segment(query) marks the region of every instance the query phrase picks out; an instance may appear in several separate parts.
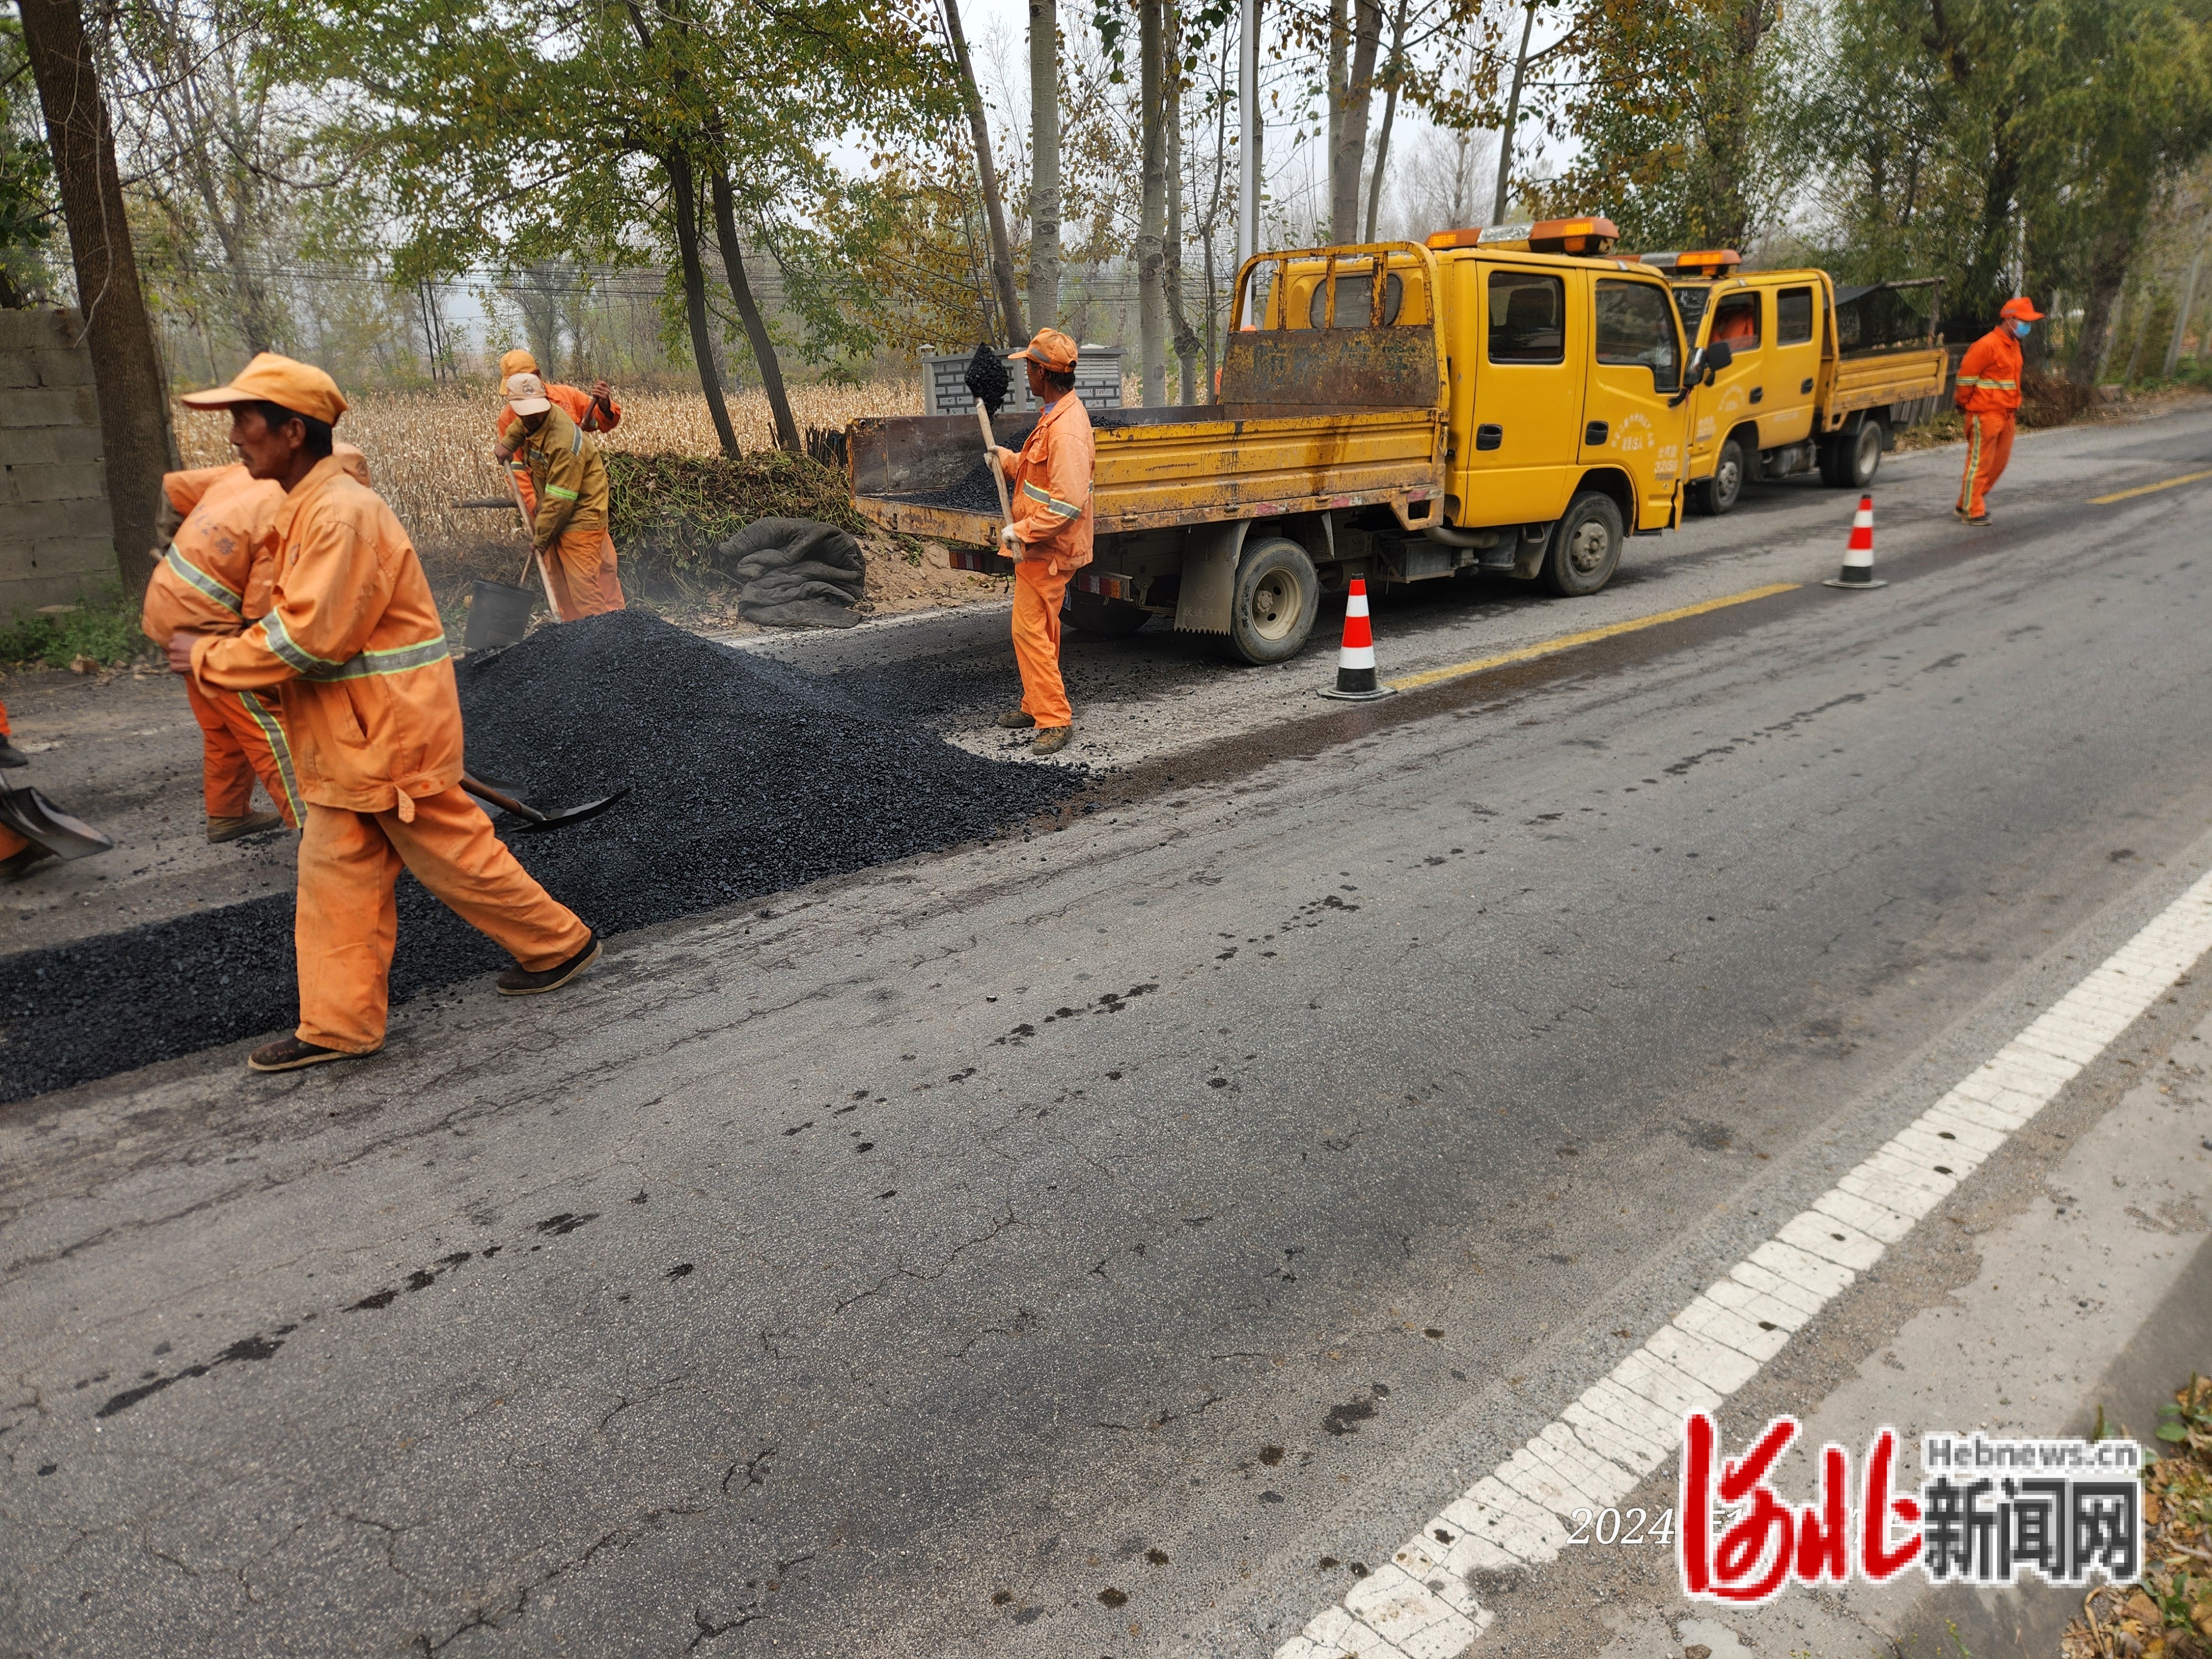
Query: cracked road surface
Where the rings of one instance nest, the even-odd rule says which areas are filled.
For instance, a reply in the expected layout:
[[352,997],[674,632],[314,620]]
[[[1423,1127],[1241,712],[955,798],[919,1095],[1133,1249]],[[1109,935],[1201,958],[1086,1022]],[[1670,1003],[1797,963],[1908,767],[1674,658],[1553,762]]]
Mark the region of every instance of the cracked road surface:
[[[620,939],[577,992],[517,1006],[472,984],[408,1006],[375,1061],[257,1080],[227,1051],[21,1103],[0,1115],[0,1638],[5,1654],[1264,1655],[1670,1315],[1698,1285],[2020,1025],[2020,1014],[2203,873],[2212,795],[2203,486],[2093,507],[2087,497],[2205,465],[2212,413],[2026,440],[1985,533],[1948,525],[1957,453],[1890,458],[1875,595],[1802,590],[1349,713],[1325,712],[1285,676],[1103,699],[1097,725],[1121,747],[1090,816]],[[1779,489],[1644,556],[1662,597],[1831,574],[1850,507],[1834,493]],[[1801,1409],[1976,1267],[1972,1230],[1959,1228],[1789,1351]],[[1401,607],[1407,665],[1587,626],[1590,611],[1510,596],[1450,617],[1434,599]],[[950,711],[995,705],[985,647],[962,618],[904,626],[898,649],[945,659]],[[1510,1597],[1492,1634],[1519,1651],[1594,1652],[1606,1628]],[[2160,1064],[2207,994],[2186,987],[2106,1067]],[[2031,1190],[2061,1146],[2028,1133],[1991,1194]],[[1212,696],[1243,737],[1207,746],[1187,712]],[[2095,1072],[2055,1108],[2093,1121],[2112,1092]]]

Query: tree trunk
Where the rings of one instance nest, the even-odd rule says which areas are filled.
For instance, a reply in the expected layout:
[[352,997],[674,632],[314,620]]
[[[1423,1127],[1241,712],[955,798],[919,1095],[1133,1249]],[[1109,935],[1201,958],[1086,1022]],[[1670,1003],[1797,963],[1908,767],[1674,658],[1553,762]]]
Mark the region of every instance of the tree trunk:
[[2162,365],[2161,378],[2170,380],[2177,375],[2189,322],[2193,311],[2206,250],[2203,244],[2206,238],[2212,238],[2212,215],[2209,215],[2200,232],[2200,246],[2191,263],[2180,305],[2177,312],[2173,331]]
[[1146,408],[1166,404],[1165,383],[1164,222],[1166,206],[1164,116],[1164,0],[1138,0],[1139,27],[1141,161],[1139,220],[1135,247],[1138,270],[1142,398]]
[[2138,291],[2137,299],[2135,339],[2121,378],[2121,385],[2132,385],[2135,381],[2154,314],[2155,301],[2147,282]]
[[741,451],[728,414],[714,358],[700,248],[697,183],[690,156],[680,149],[673,149],[662,160],[671,182],[675,227],[685,297],[687,320],[702,388],[726,459],[738,459]]
[[1029,323],[1034,330],[1056,326],[1060,319],[1061,205],[1056,0],[1029,0],[1031,118],[1031,179]]
[[1170,0],[1165,15],[1166,68],[1164,112],[1166,138],[1167,227],[1164,248],[1164,285],[1174,351],[1178,362],[1177,401],[1187,406],[1197,403],[1199,336],[1192,325],[1183,299],[1183,252],[1185,236],[1181,83],[1184,69],[1180,12]]
[[729,286],[761,375],[764,394],[771,408],[778,447],[796,453],[804,450],[782,378],[777,354],[750,287],[734,216],[733,194],[726,174],[718,165],[712,183],[712,200],[718,245]]
[[993,155],[985,107],[974,74],[957,0],[943,0],[945,19],[970,127],[985,211],[994,285],[1004,322],[1004,337],[1010,343],[1025,342],[1027,337],[1006,226],[1000,187]]
[[2071,368],[2073,379],[2093,386],[2101,380],[2110,356],[2112,341],[2124,316],[2127,264],[2124,257],[2114,258],[2108,248],[2094,256],[2088,266],[2081,325]]
[[167,381],[143,295],[115,160],[112,128],[77,0],[19,0],[26,49],[48,131],[100,408],[105,481],[113,523],[118,572],[126,594],[141,594],[153,570],[161,476],[175,463]]
[[1535,15],[1540,0],[1526,0],[1523,32],[1517,53],[1501,135],[1491,223],[1504,223],[1510,199],[1510,186],[1515,136],[1517,126]]
[[1356,242],[1359,230],[1360,187],[1364,168],[1374,76],[1383,23],[1382,0],[1352,0],[1353,21],[1351,58],[1337,133],[1337,150],[1331,171],[1333,184],[1330,218],[1331,240],[1340,243]]
[[1391,50],[1385,73],[1389,82],[1384,114],[1379,135],[1370,189],[1364,240],[1372,243],[1376,238],[1380,204],[1402,70],[1403,40],[1407,20],[1408,0],[1400,0],[1393,21]]

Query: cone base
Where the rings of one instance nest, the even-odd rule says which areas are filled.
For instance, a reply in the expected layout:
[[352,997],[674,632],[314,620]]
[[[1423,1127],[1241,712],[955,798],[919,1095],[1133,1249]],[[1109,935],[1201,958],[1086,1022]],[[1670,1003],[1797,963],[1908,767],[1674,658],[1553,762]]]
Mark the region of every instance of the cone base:
[[1838,578],[1831,578],[1825,580],[1822,585],[1831,587],[1846,590],[1866,591],[1887,586],[1888,583],[1884,578],[1864,580],[1844,580]]
[[1374,689],[1361,690],[1348,690],[1334,688],[1323,689],[1317,692],[1319,696],[1332,700],[1360,702],[1381,700],[1397,694],[1395,687],[1378,686]]

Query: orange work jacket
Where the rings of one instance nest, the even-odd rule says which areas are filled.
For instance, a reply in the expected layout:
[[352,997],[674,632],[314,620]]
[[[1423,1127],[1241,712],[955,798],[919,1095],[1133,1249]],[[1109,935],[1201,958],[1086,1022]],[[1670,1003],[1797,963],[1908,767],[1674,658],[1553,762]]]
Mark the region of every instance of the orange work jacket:
[[1087,409],[1073,392],[1062,394],[1040,418],[1023,447],[1008,477],[1012,522],[1027,559],[1046,559],[1053,574],[1075,570],[1092,561],[1095,516],[1092,496],[1096,447]]
[[162,646],[176,633],[232,634],[268,611],[276,550],[274,520],[285,494],[276,483],[253,479],[241,463],[168,473],[161,481],[165,495],[173,510],[185,515],[148,584],[142,614],[142,632]]
[[410,540],[389,507],[332,457],[321,460],[283,501],[273,521],[279,543],[268,614],[234,636],[203,638],[192,648],[192,672],[204,689],[277,690],[303,795],[315,805],[370,813],[395,811],[411,821],[413,799],[440,793],[457,783],[462,769],[463,732],[453,667],[434,600]]
[[1969,414],[2009,413],[2020,408],[2023,356],[2020,340],[2008,320],[1970,345],[1960,361],[1954,400],[1960,410]]
[[[546,383],[545,394],[550,401],[567,413],[580,428],[586,432],[609,432],[620,423],[622,414],[620,404],[610,397],[611,411],[599,410],[594,403],[589,392],[563,383]],[[496,434],[503,440],[518,418],[511,408],[501,404],[497,416]]]

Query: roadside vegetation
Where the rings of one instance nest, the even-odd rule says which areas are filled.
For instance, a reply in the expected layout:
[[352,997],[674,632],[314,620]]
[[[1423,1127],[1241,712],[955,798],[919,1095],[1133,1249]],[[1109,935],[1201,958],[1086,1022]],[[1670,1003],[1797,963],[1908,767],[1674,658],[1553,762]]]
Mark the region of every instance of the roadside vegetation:
[[2143,1475],[2144,1569],[2140,1586],[2100,1587],[2085,1598],[2083,1613],[2068,1629],[2062,1647],[2062,1659],[2212,1659],[2212,1376],[2192,1375],[2166,1407],[2148,1449],[2156,1456]]
[[15,668],[45,667],[85,672],[128,663],[150,653],[150,645],[139,629],[140,605],[136,598],[125,601],[119,591],[112,587],[94,599],[70,607],[22,613],[0,624],[0,665]]

